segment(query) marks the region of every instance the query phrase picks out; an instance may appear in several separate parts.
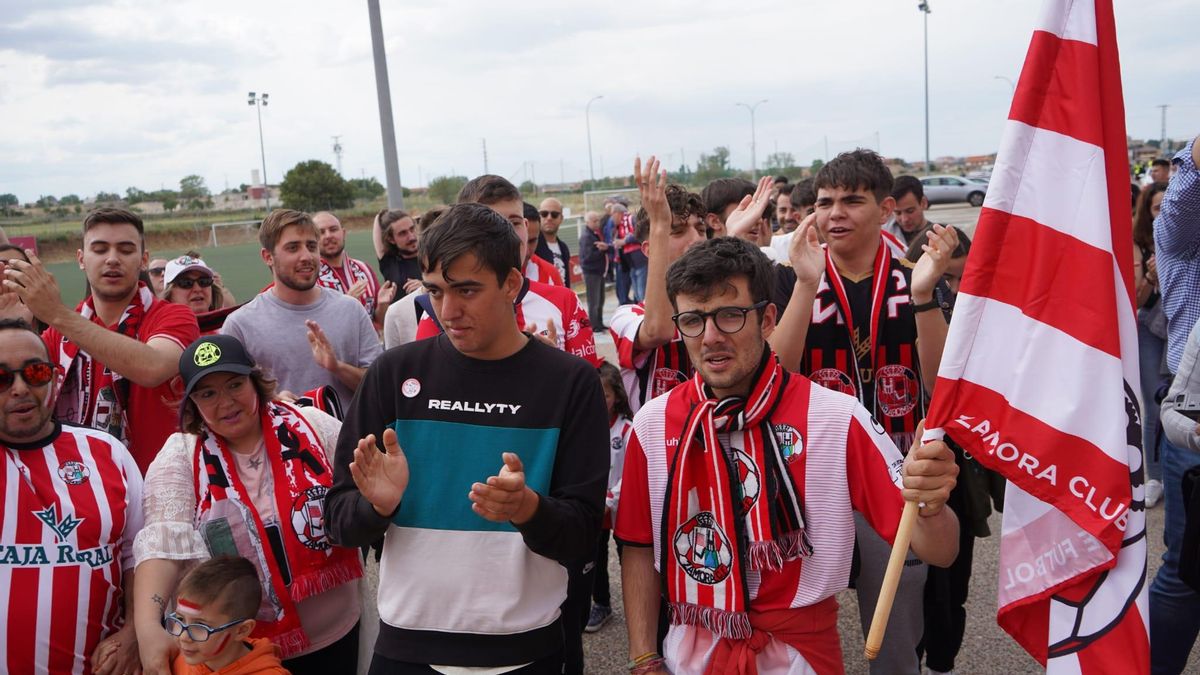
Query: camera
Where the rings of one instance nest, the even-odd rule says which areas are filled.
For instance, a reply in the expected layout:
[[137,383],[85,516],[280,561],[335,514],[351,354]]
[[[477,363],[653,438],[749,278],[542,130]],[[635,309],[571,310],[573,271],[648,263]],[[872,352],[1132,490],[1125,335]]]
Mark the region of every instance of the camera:
[[1180,393],[1175,396],[1173,400],[1175,411],[1194,421],[1200,421],[1200,395],[1196,395],[1187,393]]

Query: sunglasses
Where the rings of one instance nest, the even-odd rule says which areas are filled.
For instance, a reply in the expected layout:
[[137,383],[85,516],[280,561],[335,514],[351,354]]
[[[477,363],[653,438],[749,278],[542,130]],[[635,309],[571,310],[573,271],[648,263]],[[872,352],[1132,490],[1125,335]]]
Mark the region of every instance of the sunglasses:
[[165,267],[153,267],[148,270],[149,274],[153,276],[162,276],[165,272]]
[[46,385],[54,376],[58,366],[47,361],[35,361],[26,364],[18,369],[10,370],[0,366],[0,393],[7,391],[14,383],[18,373],[29,387],[38,387]]
[[538,212],[541,218],[552,218],[556,219],[562,216],[562,211],[553,211],[543,210]]
[[198,278],[182,278],[176,279],[173,283],[174,286],[184,289],[190,289],[197,283],[202,288],[210,288],[214,283],[214,278],[210,277],[200,277]]

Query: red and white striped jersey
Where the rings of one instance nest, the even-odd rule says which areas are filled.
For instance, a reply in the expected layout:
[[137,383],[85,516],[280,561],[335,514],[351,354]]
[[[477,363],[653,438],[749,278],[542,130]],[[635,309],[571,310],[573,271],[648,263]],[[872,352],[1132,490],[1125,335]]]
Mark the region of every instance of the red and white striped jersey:
[[[546,336],[550,322],[555,325],[558,348],[582,358],[598,368],[603,361],[597,354],[593,331],[586,313],[579,304],[577,295],[567,288],[534,282],[526,279],[515,303],[515,318],[518,326],[532,328],[536,326],[537,333]],[[435,336],[441,333],[442,329],[431,313],[424,312],[418,323],[416,336],[417,340]]]
[[636,413],[649,400],[667,393],[678,384],[690,378],[693,372],[692,364],[681,336],[677,332],[671,342],[652,350],[637,350],[636,345],[637,336],[644,319],[645,310],[643,304],[621,305],[614,314],[610,322],[610,331],[617,349],[618,363],[632,412]]
[[[804,377],[791,376],[770,420],[780,448],[800,492],[807,530],[813,549],[812,556],[787,562],[780,571],[746,571],[751,610],[759,611],[805,607],[816,604],[848,586],[855,535],[853,512],[860,512],[883,539],[893,542],[903,506],[900,489],[903,458],[886,433],[854,397],[821,387]],[[634,430],[626,451],[614,536],[625,545],[653,546],[656,569],[661,567],[664,544],[661,540],[664,497],[679,438],[665,438],[665,411],[674,395],[669,394],[649,401],[634,418]],[[682,672],[702,672],[715,641],[704,628],[674,624],[664,645],[664,656]],[[777,644],[778,656],[795,666],[802,657],[795,650]],[[744,451],[744,431],[729,433],[729,450]],[[693,579],[688,582],[688,596],[714,592],[712,588]],[[753,472],[743,479],[743,490],[756,489],[745,482],[757,479]],[[676,543],[667,542],[666,555],[675,555]],[[809,672],[801,669],[785,672]]]
[[526,265],[524,271],[525,277],[531,281],[556,286],[565,287],[562,277],[553,264],[546,261],[536,255],[532,255]]
[[123,577],[134,568],[133,539],[142,526],[142,474],[126,448],[108,433],[83,427],[62,426],[49,438],[32,445],[2,445],[5,463],[0,478],[0,606],[6,619],[0,630],[0,670],[12,673],[90,673],[87,661],[100,641],[123,624]]

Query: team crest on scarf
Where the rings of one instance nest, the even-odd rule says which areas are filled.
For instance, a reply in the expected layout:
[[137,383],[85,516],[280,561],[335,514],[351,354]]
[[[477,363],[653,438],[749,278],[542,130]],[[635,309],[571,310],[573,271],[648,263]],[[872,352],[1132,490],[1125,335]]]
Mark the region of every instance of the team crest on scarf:
[[916,406],[919,398],[919,382],[915,372],[903,365],[893,364],[880,367],[876,373],[876,395],[879,408],[887,417],[902,417],[912,412]]
[[674,387],[688,379],[683,373],[675,369],[663,367],[664,368],[658,368],[653,371],[650,389],[650,394],[647,399],[658,397],[672,390]]
[[753,506],[761,491],[761,477],[758,469],[753,459],[742,450],[735,450],[733,459],[737,476],[742,492],[741,504],[743,512],[748,512]]
[[326,536],[323,513],[324,501],[328,489],[323,486],[314,486],[304,490],[293,502],[292,510],[291,523],[299,541],[309,549],[320,551],[328,550],[331,545]]
[[724,581],[730,574],[733,553],[731,545],[727,536],[716,523],[712,512],[705,511],[696,514],[677,529],[674,538],[674,551],[676,559],[682,570],[691,578],[700,583],[711,585]]
[[773,428],[780,451],[780,453],[784,460],[790,463],[798,460],[803,451],[803,439],[799,431],[790,425],[786,424],[774,424]]
[[816,383],[826,388],[852,396],[857,396],[857,391],[855,386],[848,374],[835,368],[822,368],[812,372],[810,379]]

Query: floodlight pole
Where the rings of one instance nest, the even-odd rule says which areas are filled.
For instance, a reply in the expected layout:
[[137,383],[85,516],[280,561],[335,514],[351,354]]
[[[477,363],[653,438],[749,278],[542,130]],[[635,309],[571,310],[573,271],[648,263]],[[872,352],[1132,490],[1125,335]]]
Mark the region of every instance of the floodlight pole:
[[923,14],[924,26],[924,97],[925,119],[925,174],[932,173],[932,167],[930,153],[929,93],[929,81],[928,68],[929,64],[928,53],[928,16],[931,12],[928,0],[920,0],[918,7]]
[[254,92],[248,92],[248,104],[256,107],[257,117],[260,139],[260,151],[262,172],[262,176],[266,209],[269,214],[270,210],[270,201],[269,182],[267,179],[265,160],[265,146],[263,138],[263,133],[261,115],[261,108],[268,105],[269,93],[262,93],[260,97]]
[[385,168],[387,196],[389,209],[403,209],[403,198],[398,161],[385,49],[381,21],[380,9],[378,0],[367,0],[374,61],[374,65]]
[[590,179],[593,184],[592,187],[595,188],[594,182],[595,182],[594,168],[592,156],[592,143],[590,131],[590,105],[596,101],[603,98],[603,95],[597,95],[590,99],[585,106],[585,121],[587,132],[587,137],[589,160],[589,165]]
[[750,112],[752,138],[751,149],[752,180],[757,180],[756,155],[756,135],[755,112],[757,107],[762,104],[768,102],[765,98],[751,105],[739,103],[734,104],[745,108]]

